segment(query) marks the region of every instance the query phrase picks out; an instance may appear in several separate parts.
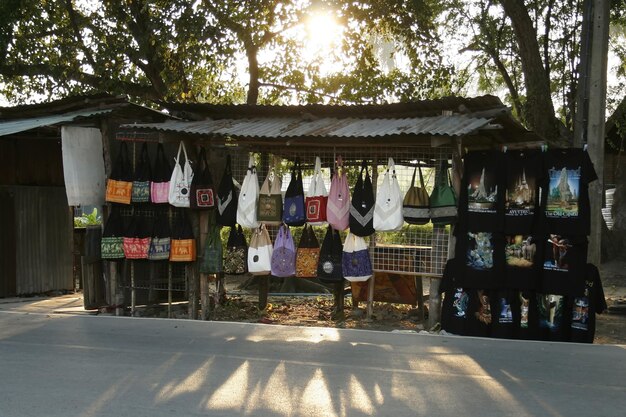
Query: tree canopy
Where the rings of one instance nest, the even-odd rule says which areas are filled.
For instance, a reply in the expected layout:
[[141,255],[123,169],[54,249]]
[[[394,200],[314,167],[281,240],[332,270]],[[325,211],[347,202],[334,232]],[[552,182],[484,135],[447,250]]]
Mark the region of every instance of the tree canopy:
[[[509,102],[522,122],[550,141],[571,132],[576,111],[584,0],[350,0],[226,0],[222,1],[148,0],[6,0],[0,4],[0,93],[13,102],[28,101],[32,96],[59,97],[78,93],[103,92],[128,95],[143,102],[165,100],[225,103],[375,103],[421,99],[456,94],[496,93]],[[623,77],[626,70],[625,19],[626,0],[612,0],[612,49],[621,64],[615,75]],[[317,45],[323,50],[311,51],[310,45],[323,39],[328,42]],[[315,16],[327,15],[331,19],[315,21]],[[612,93],[624,95],[619,88]]]

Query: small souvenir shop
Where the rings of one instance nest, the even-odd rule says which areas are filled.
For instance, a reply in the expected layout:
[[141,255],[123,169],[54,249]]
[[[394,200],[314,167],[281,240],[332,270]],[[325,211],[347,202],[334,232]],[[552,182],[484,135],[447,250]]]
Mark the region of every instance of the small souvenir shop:
[[[564,316],[566,297],[579,304],[590,274],[583,257],[587,229],[584,187],[594,177],[583,150],[541,152],[541,143],[511,117],[509,110],[496,97],[450,98],[401,104],[354,106],[269,106],[182,104],[165,105],[171,114],[184,119],[161,123],[124,125],[110,139],[112,159],[106,200],[111,204],[102,239],[102,258],[107,260],[109,277],[130,289],[130,305],[134,310],[137,289],[167,282],[168,295],[177,288],[189,295],[190,318],[206,317],[208,276],[217,276],[217,286],[230,275],[247,272],[264,277],[319,281],[336,291],[336,305],[340,309],[344,284],[349,281],[354,302],[365,301],[371,314],[372,300],[416,304],[424,312],[422,278],[429,279],[429,328],[439,321],[450,333],[520,337],[526,302],[531,299],[537,313],[544,297],[551,306],[559,296]],[[262,308],[268,297],[260,289],[259,303]],[[502,305],[501,291],[511,292]],[[446,291],[442,315],[440,293]],[[499,322],[500,309],[507,314]]]

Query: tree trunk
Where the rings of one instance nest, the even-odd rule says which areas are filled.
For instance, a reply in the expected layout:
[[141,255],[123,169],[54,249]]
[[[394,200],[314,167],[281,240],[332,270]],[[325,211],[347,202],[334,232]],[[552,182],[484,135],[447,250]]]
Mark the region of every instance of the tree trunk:
[[536,31],[523,0],[499,0],[506,14],[511,20],[519,50],[522,68],[524,75],[527,99],[525,111],[525,119],[532,130],[549,142],[557,142],[560,138],[559,131],[551,95],[549,79],[543,64]]
[[259,93],[259,68],[257,56],[258,48],[252,46],[247,48],[246,52],[249,66],[249,83],[246,103],[250,105],[257,104]]

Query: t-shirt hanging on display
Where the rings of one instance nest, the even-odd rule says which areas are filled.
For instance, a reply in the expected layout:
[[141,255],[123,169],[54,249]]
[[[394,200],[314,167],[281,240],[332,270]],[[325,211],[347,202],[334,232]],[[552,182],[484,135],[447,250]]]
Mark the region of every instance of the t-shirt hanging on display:
[[587,264],[586,270],[585,285],[584,292],[578,296],[572,297],[566,310],[571,312],[570,331],[570,341],[582,343],[593,343],[595,334],[596,318],[596,313],[600,314],[607,309],[607,306],[598,268],[592,264]]
[[537,304],[538,324],[538,337],[540,340],[555,341],[567,341],[567,336],[568,318],[566,313],[565,304],[565,297],[561,295],[536,293]]
[[492,321],[490,337],[505,338],[512,338],[515,334],[519,318],[517,305],[516,292],[509,290],[497,290],[492,293],[491,300]]
[[550,233],[586,236],[590,234],[590,210],[588,190],[589,183],[597,179],[597,175],[587,152],[581,149],[556,149],[546,152],[544,159],[544,176],[542,202],[544,213],[544,222],[545,232]]
[[471,231],[492,232],[502,231],[503,225],[504,180],[503,153],[495,151],[478,151],[468,153],[464,159],[464,174],[460,205],[460,218],[463,228]]
[[489,336],[494,317],[493,318],[494,313],[491,307],[491,294],[489,290],[477,290],[473,289],[471,290],[467,290],[470,295],[469,297],[468,318],[466,330],[468,335],[475,336],[485,337]]
[[516,323],[517,328],[515,336],[516,338],[524,340],[531,340],[537,337],[538,328],[537,307],[537,299],[534,292],[528,291],[518,291],[516,293],[517,301],[515,302],[518,319]]
[[587,241],[586,237],[571,237],[552,234],[547,236],[544,245],[542,270],[543,268],[541,291],[545,293],[575,296],[583,293],[583,287],[586,270],[585,266],[587,261]]
[[539,212],[540,203],[539,198],[539,185],[542,178],[542,162],[540,153],[531,151],[510,151],[505,153],[506,169],[506,183],[504,208],[505,218],[505,234],[528,234],[532,233],[536,224],[536,216]]
[[506,281],[506,288],[515,289],[526,290],[537,289],[541,274],[541,254],[544,247],[542,239],[536,237],[531,235],[505,235]]
[[461,272],[459,276],[460,286],[471,288],[483,288],[487,289],[502,288],[505,286],[503,263],[504,258],[503,249],[504,243],[500,234],[488,232],[466,232],[460,231],[457,235],[457,254],[464,256],[464,261],[460,264]]
[[442,303],[441,326],[447,332],[458,335],[464,335],[466,331],[467,318],[469,314],[469,291],[466,291],[458,285],[458,280],[459,274],[456,259],[449,259],[446,264],[439,289],[440,293],[446,293]]

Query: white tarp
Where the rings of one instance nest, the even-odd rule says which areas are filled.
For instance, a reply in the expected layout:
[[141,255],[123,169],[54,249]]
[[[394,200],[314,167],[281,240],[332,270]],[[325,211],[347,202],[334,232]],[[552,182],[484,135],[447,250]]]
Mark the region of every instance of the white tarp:
[[69,206],[82,206],[91,205],[100,207],[104,205],[106,181],[103,155],[102,138],[100,129],[69,126],[62,126],[62,151],[65,185]]

